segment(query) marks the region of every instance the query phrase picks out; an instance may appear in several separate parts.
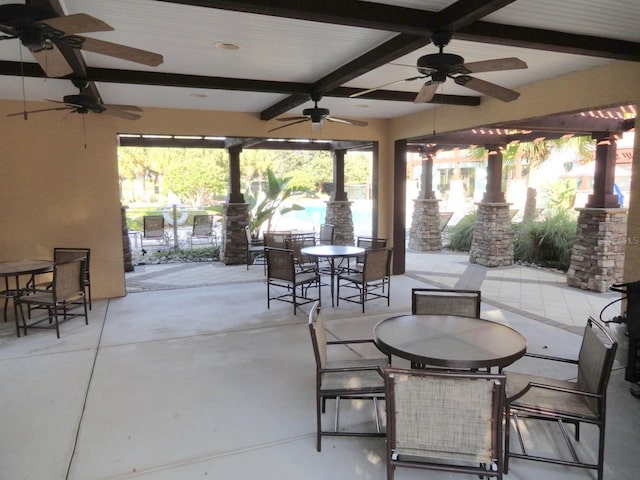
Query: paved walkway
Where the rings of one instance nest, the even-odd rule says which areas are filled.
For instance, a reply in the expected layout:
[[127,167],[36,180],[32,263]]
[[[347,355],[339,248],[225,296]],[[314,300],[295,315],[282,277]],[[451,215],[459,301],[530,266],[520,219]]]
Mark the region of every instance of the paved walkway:
[[[417,252],[408,250],[406,257],[406,271],[405,276],[429,285],[445,288],[464,288],[481,290],[483,303],[552,325],[574,333],[581,333],[588,316],[599,317],[601,311],[611,302],[619,298],[619,294],[612,292],[599,293],[566,286],[566,276],[561,273],[533,267],[519,265],[491,268],[473,264],[468,261],[468,254],[444,251],[438,252]],[[247,270],[246,265],[226,266],[219,262],[136,266],[135,271],[126,275],[127,291],[131,293],[145,291],[195,287],[222,284],[252,282],[263,282],[265,278],[262,265],[253,265]],[[619,314],[618,303],[605,310],[604,320]]]

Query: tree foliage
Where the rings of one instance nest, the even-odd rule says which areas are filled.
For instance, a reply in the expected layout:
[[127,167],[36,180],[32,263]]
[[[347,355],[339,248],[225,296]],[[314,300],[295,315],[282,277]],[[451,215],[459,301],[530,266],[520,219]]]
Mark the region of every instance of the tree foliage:
[[165,169],[163,180],[164,187],[177,195],[183,203],[193,206],[210,205],[217,198],[221,197],[228,190],[228,164],[224,150],[202,149],[176,149],[175,155]]

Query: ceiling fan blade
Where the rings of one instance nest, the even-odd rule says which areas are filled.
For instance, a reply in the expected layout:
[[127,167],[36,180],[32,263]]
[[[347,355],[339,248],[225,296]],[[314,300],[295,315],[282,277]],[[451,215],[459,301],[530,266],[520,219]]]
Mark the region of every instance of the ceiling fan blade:
[[87,37],[81,37],[83,41],[80,49],[125,60],[150,66],[159,66],[163,61],[162,55],[155,53],[123,45]]
[[63,77],[73,73],[73,70],[62,53],[56,46],[52,44],[53,48],[41,50],[36,52],[32,51],[31,53],[48,77],[56,78],[57,77]]
[[517,99],[520,95],[520,93],[495,84],[466,75],[462,75],[454,78],[455,83],[495,98],[505,102],[510,102]]
[[129,120],[135,120],[140,119],[141,115],[127,111],[123,110],[115,109],[111,109],[112,105],[104,105],[105,109],[101,113]]
[[141,112],[144,110],[143,109],[137,106],[129,105],[107,104],[105,104],[104,107],[109,109],[116,110],[120,110],[136,112]]
[[54,108],[50,108],[42,109],[32,110],[8,114],[7,117],[19,116],[23,116],[26,114],[36,113],[43,112],[52,111],[69,110],[73,108],[69,107],[52,107]]
[[439,82],[427,81],[418,93],[414,100],[414,103],[426,103],[430,102],[433,98],[440,84]]
[[83,13],[82,13],[50,18],[37,22],[37,23],[46,25],[55,29],[63,32],[68,35],[73,34],[93,32],[111,31],[115,29],[101,20]]
[[275,119],[278,121],[288,121],[303,120],[307,120],[308,118],[309,117],[299,116],[291,116],[287,117],[282,117]]
[[523,69],[529,68],[526,62],[514,57],[505,58],[467,63],[463,64],[465,71],[464,73],[474,73]]
[[426,78],[427,74],[408,78],[387,83],[373,88],[361,91],[350,95],[349,98],[356,98],[389,86],[405,82],[409,82],[418,79],[422,78]]
[[334,122],[346,124],[357,126],[361,126],[363,127],[368,125],[368,122],[352,119],[345,119],[337,117],[328,116],[324,119],[331,122]]
[[290,126],[293,125],[305,122],[311,120],[305,117],[303,118],[288,124],[284,125],[268,130],[268,133],[276,131]]

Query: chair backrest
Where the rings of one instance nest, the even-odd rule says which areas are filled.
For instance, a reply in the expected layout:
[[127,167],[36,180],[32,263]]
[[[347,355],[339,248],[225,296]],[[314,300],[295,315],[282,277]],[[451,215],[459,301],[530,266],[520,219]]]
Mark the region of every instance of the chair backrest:
[[265,246],[277,248],[286,249],[286,239],[292,236],[290,231],[268,231],[264,233],[264,242]]
[[366,249],[384,249],[387,245],[387,240],[383,238],[367,237],[357,237],[357,246]]
[[481,296],[481,292],[478,290],[414,288],[412,291],[412,314],[428,314],[457,315],[480,318]]
[[214,215],[194,215],[193,220],[193,227],[192,236],[212,236],[213,227]]
[[84,259],[85,263],[84,267],[85,275],[85,281],[88,281],[90,276],[90,249],[88,248],[54,247],[53,258],[54,256],[54,263],[64,263],[75,260]]
[[302,255],[301,250],[302,248],[310,246],[315,246],[315,234],[295,234],[285,239],[285,248],[293,251],[295,260],[300,265],[316,263],[316,258]]
[[84,294],[85,262],[84,257],[76,259],[70,260],[66,262],[54,264],[53,279],[53,290],[56,300],[59,301]]
[[321,309],[318,301],[313,304],[313,305],[309,314],[309,326],[311,339],[317,368],[322,368],[326,365],[327,357],[327,344],[326,335],[323,318],[321,314]]
[[335,225],[331,224],[325,224],[320,224],[320,228],[318,242],[321,245],[333,245],[335,237]]
[[294,255],[292,250],[272,247],[265,247],[265,254],[267,261],[267,274],[268,280],[274,279],[295,282],[295,262]]
[[439,227],[441,232],[446,228],[449,222],[454,214],[454,212],[440,212],[439,215]]
[[578,375],[577,382],[580,390],[600,395],[605,394],[617,348],[617,343],[607,328],[602,324],[589,316],[585,330],[578,358]]
[[363,278],[365,282],[380,280],[389,276],[392,250],[387,248],[381,248],[375,249],[366,250],[364,255]]
[[143,216],[143,237],[146,239],[164,239],[164,217],[161,215],[152,215],[150,216]]
[[387,409],[387,439],[389,452],[416,458],[416,462],[437,459],[492,464],[501,462],[502,444],[502,423],[505,376],[500,374],[489,374],[392,369],[385,369],[385,381]]

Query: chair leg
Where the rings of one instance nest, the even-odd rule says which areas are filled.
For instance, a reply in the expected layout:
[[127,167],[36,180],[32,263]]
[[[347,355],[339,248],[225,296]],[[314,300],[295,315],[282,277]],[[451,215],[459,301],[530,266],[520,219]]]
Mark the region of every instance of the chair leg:
[[[59,327],[58,316],[58,310],[57,306],[54,306],[53,309],[53,314],[55,323],[56,333],[58,340],[60,337]],[[66,315],[66,308],[65,310],[65,317]]]
[[508,474],[509,458],[509,454],[510,450],[509,446],[510,440],[510,431],[511,423],[510,410],[507,405],[505,408],[505,418],[504,441],[503,464],[503,470],[504,474]]
[[317,404],[317,428],[316,447],[318,452],[322,451],[321,450],[321,411],[324,412],[325,406],[325,399],[319,395],[316,396]]

